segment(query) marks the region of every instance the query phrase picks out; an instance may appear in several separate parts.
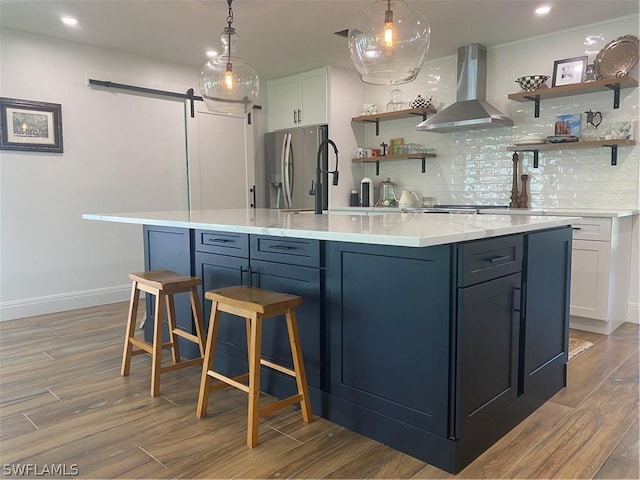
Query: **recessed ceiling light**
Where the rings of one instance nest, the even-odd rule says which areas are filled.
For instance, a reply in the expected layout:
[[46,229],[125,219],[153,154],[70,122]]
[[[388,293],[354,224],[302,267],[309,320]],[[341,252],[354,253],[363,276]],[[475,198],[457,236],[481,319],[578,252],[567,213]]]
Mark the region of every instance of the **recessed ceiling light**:
[[65,16],[61,17],[61,19],[64,24],[68,26],[74,26],[78,24],[78,20],[72,17],[68,16]]
[[551,9],[551,7],[549,6],[542,6],[537,8],[536,7],[535,13],[538,15],[545,15],[549,13]]
[[207,57],[209,58],[213,58],[217,56],[218,54],[218,52],[214,50],[208,50],[206,53]]

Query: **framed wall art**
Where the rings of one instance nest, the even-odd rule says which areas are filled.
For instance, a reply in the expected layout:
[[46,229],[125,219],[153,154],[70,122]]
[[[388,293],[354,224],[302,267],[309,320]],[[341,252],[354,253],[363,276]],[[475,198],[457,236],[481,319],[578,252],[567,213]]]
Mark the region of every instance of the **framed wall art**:
[[35,101],[0,97],[0,149],[5,150],[63,153],[62,121],[62,113],[61,104],[50,103]]
[[557,60],[554,62],[554,66],[552,82],[552,87],[580,83],[584,82],[585,78],[587,62],[588,56],[582,56],[567,59]]

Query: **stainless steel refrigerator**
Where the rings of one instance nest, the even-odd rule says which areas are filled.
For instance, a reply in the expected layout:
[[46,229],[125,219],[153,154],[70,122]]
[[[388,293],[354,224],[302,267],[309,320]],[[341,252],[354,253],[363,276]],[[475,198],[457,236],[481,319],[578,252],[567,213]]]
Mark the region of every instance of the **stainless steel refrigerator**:
[[[328,138],[328,125],[317,125],[273,132],[265,134],[265,163],[266,203],[268,208],[292,209],[314,209],[314,196],[309,193],[316,188],[314,184],[316,172],[318,150],[321,143]],[[327,174],[323,173],[321,177],[323,196],[323,209],[327,208],[327,196],[328,192],[327,179]],[[321,168],[326,173],[328,156],[326,148],[321,154]]]

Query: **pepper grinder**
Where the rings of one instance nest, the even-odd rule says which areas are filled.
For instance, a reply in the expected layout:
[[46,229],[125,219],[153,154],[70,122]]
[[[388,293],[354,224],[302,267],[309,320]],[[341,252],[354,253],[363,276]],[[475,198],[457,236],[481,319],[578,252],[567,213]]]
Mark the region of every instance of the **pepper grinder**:
[[522,190],[519,203],[520,208],[529,208],[529,202],[528,185],[529,175],[523,174],[521,176],[522,186]]
[[517,152],[514,153],[512,157],[513,165],[512,187],[511,196],[511,200],[509,206],[511,208],[518,208],[520,207],[518,191],[518,174],[517,176],[518,164],[519,158]]

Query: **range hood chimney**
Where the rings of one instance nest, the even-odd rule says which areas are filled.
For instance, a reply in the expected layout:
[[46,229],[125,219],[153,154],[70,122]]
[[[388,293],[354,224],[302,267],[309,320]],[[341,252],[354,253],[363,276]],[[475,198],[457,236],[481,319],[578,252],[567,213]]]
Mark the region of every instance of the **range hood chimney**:
[[416,127],[417,131],[436,132],[445,132],[495,127],[513,126],[513,121],[487,102],[486,95],[487,51],[485,46],[476,43],[458,48],[457,82],[457,95],[456,102],[443,110],[430,117]]

